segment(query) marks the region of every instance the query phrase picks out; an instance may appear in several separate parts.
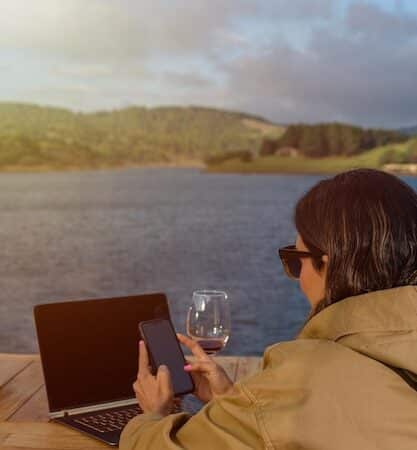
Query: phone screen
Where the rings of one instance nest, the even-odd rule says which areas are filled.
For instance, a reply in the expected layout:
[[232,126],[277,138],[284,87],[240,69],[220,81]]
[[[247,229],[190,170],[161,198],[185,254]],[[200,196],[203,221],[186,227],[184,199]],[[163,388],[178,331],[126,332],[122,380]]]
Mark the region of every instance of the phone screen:
[[153,368],[156,370],[161,365],[166,365],[169,369],[175,395],[181,395],[194,391],[194,384],[190,374],[184,371],[185,359],[182,350],[178,341],[173,327],[170,321],[165,319],[158,319],[154,320],[142,322],[139,325],[142,336],[146,344]]

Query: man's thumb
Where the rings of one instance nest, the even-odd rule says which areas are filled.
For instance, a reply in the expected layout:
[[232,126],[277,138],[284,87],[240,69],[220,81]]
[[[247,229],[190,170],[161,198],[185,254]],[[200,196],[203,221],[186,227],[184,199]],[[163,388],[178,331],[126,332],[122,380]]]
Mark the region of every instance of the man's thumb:
[[166,365],[160,365],[158,368],[157,374],[157,378],[162,378],[167,379],[165,378],[170,378],[170,374],[169,369]]
[[158,369],[157,376],[157,380],[161,383],[164,388],[172,389],[172,384],[169,369],[166,365],[160,365]]

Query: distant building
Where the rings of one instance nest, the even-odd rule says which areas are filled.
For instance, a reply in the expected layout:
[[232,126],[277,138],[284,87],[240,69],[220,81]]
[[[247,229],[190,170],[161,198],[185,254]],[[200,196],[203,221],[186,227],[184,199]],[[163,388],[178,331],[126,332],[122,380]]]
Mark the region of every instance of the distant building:
[[390,172],[395,172],[407,174],[417,174],[417,164],[387,164],[383,165],[383,170]]
[[299,151],[298,149],[293,147],[286,146],[284,147],[278,148],[275,152],[275,156],[295,157],[299,156]]

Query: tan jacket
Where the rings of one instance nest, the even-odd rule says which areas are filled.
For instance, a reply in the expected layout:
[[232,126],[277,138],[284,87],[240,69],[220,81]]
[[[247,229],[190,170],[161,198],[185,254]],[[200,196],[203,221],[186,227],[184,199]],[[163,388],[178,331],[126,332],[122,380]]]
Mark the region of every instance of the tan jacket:
[[120,444],[121,450],[146,449],[164,450],[195,449],[201,450],[256,449],[299,450],[303,449],[326,450],[417,450],[417,393],[396,373],[378,361],[417,373],[417,287],[407,286],[347,298],[323,310],[309,321],[296,340],[275,344],[265,351],[263,369],[257,374],[236,383],[233,394],[221,397],[209,403],[197,414],[191,418],[184,413],[171,415],[167,417],[145,414],[132,419],[122,432]]

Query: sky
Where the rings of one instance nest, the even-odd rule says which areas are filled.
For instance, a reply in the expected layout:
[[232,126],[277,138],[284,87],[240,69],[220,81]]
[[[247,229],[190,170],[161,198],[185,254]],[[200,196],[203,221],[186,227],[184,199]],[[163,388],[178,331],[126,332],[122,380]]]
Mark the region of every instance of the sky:
[[364,126],[393,128],[417,124],[417,1],[410,0],[87,0],[0,0],[0,101],[34,103],[68,108],[75,111],[111,110],[135,105],[152,107],[162,105],[198,105],[248,112],[282,124],[305,122],[312,123],[335,121],[348,122]]

